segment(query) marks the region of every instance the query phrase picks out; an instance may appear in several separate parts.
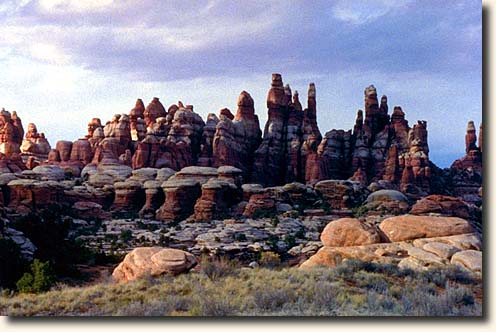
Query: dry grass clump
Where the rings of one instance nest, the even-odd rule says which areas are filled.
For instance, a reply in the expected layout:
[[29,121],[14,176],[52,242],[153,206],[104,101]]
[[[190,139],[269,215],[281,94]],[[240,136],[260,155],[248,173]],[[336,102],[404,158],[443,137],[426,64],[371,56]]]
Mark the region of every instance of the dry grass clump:
[[166,276],[154,279],[145,279],[125,284],[105,283],[83,288],[58,287],[59,289],[36,295],[31,294],[5,295],[0,298],[0,314],[12,316],[50,315],[91,316],[235,316],[241,315],[248,316],[274,315],[283,316],[447,316],[455,315],[482,316],[482,280],[456,269],[446,269],[424,272],[417,272],[410,270],[400,270],[396,266],[347,261],[336,269],[320,268],[309,270],[300,270],[293,268],[274,270],[262,268],[254,269],[232,269],[230,264],[214,260],[202,265],[207,271],[180,275],[176,277]]

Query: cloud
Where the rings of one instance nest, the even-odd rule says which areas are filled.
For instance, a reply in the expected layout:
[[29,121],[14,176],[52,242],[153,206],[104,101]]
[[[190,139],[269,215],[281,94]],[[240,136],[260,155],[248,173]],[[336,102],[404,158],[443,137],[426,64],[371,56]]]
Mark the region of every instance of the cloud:
[[48,12],[59,12],[64,13],[68,11],[81,12],[88,12],[97,11],[106,8],[114,2],[113,0],[40,0],[39,3],[40,8]]
[[380,0],[358,1],[349,1],[339,0],[333,9],[333,13],[334,17],[341,21],[353,24],[365,24],[370,23],[392,12],[396,13],[405,9],[413,1],[409,0]]
[[[304,97],[308,82],[316,81],[319,107],[319,123],[323,130],[352,127],[356,110],[363,107],[363,87],[373,83],[394,102],[403,106],[410,121],[425,119],[429,121],[430,139],[441,150],[463,152],[463,144],[451,146],[450,142],[463,137],[467,118],[480,115],[481,59],[481,4],[473,1],[397,1],[387,0],[365,1],[248,1],[200,0],[193,5],[185,1],[127,1],[26,0],[22,1],[2,1],[0,5],[0,64],[2,71],[1,106],[18,110],[21,116],[48,127],[48,139],[77,138],[84,134],[86,121],[94,115],[107,119],[113,114],[129,111],[136,98],[150,99],[157,94],[167,105],[182,99],[204,115],[225,106],[235,109],[236,98],[241,90],[248,90],[255,99],[257,112],[263,122],[266,117],[264,104],[271,73],[280,72],[285,80]],[[456,126],[443,127],[447,117],[456,119]],[[76,123],[69,128],[63,129],[72,118]]]
[[56,63],[57,64],[64,64],[69,62],[69,57],[67,54],[63,54],[56,46],[48,44],[40,43],[36,43],[30,46],[30,54],[33,59],[38,60]]

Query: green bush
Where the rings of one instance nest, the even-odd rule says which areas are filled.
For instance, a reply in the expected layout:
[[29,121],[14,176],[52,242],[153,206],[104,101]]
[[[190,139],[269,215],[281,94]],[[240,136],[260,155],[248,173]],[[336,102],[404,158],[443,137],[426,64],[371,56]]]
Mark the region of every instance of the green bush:
[[33,284],[34,278],[32,274],[27,272],[18,280],[16,284],[17,290],[22,293],[28,293],[33,292]]
[[369,211],[369,210],[365,205],[353,208],[352,209],[353,216],[356,218],[360,218],[366,216]]
[[18,291],[24,293],[38,293],[42,292],[47,291],[54,285],[55,281],[55,277],[51,268],[49,262],[42,262],[37,259],[35,259],[31,265],[31,273],[26,272],[22,277],[16,284]]
[[121,240],[125,243],[129,242],[132,238],[132,231],[128,229],[124,230],[121,230],[121,232],[120,236]]
[[284,241],[285,242],[288,248],[292,248],[292,247],[296,246],[296,239],[294,235],[286,235]]

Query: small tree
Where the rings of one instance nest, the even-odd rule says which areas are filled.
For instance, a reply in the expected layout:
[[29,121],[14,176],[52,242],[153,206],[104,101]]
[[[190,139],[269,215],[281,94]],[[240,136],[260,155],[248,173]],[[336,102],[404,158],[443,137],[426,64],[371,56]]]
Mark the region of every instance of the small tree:
[[31,273],[26,272],[22,277],[16,284],[17,288],[20,292],[27,292],[38,293],[48,291],[55,282],[55,277],[50,266],[49,262],[42,262],[37,259],[35,259],[31,265]]

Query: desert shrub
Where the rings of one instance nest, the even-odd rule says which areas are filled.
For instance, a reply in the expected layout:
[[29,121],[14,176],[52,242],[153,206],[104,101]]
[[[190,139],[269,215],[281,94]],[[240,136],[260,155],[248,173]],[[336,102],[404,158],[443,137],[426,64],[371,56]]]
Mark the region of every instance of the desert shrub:
[[262,252],[259,260],[259,264],[264,267],[268,268],[272,268],[279,267],[281,264],[281,260],[280,255],[274,252],[270,251],[264,251],[266,252]]
[[20,250],[19,246],[15,242],[10,239],[0,238],[0,288],[8,288],[10,289],[15,288],[16,281],[20,278],[28,265],[28,263],[23,257]]
[[476,280],[472,278],[468,272],[464,270],[463,270],[457,266],[450,266],[444,270],[444,274],[446,279],[450,281],[462,284],[472,284],[476,283]]
[[118,316],[136,317],[162,316],[168,315],[171,312],[169,311],[170,307],[162,301],[140,302],[142,301],[132,301],[118,309],[115,315]]
[[18,291],[22,293],[38,293],[42,292],[47,291],[55,284],[55,275],[54,275],[49,262],[42,262],[37,259],[35,259],[31,265],[31,273],[26,272],[16,284]]
[[129,242],[132,238],[132,231],[128,229],[124,230],[121,230],[120,239],[124,242]]
[[18,291],[22,293],[28,293],[33,292],[33,284],[34,278],[32,274],[28,272],[27,272],[17,281],[16,286]]
[[271,234],[267,240],[267,244],[271,249],[273,251],[278,251],[278,247],[277,244],[280,240],[280,239],[277,235]]
[[296,232],[294,236],[297,238],[303,239],[304,237],[305,239],[305,230],[303,227],[301,228]]
[[360,206],[357,207],[353,208],[352,209],[352,213],[355,218],[360,218],[366,216],[369,211],[369,209],[364,205]]
[[296,240],[295,236],[289,234],[285,236],[284,241],[289,249],[295,246],[296,244]]
[[365,272],[354,273],[353,278],[356,282],[358,287],[363,288],[381,293],[388,289],[388,283],[385,281],[383,276],[379,274]]
[[202,256],[200,264],[202,273],[207,276],[210,280],[214,281],[223,278],[227,276],[236,274],[238,262],[235,260],[231,260],[226,257],[208,256]]
[[[415,271],[404,279],[388,273],[380,274],[383,264],[378,263],[362,265],[354,262],[344,262],[343,266],[353,272],[348,279],[328,267],[305,270],[290,268],[277,270],[263,269],[243,269],[216,282],[211,281],[204,273],[191,273],[174,276],[168,275],[125,284],[105,283],[88,287],[63,287],[46,293],[34,295],[4,295],[0,300],[0,311],[12,316],[27,315],[118,315],[144,316],[165,315],[221,316],[244,315],[288,315],[295,316],[310,315],[347,316],[351,315],[366,316],[402,315],[407,316],[478,316],[482,315],[481,278],[472,279],[474,283],[462,284],[450,280],[444,288],[437,287],[433,282],[427,282],[422,273]],[[379,278],[383,278],[387,288],[378,285]],[[393,272],[388,267],[383,270]]]
[[205,295],[201,297],[199,307],[201,316],[209,316],[222,317],[229,316],[233,315],[236,311],[236,306],[230,302],[229,298],[223,296],[217,295]]
[[253,300],[255,305],[257,309],[264,311],[276,311],[282,308],[286,303],[291,302],[295,300],[295,294],[290,290],[280,289],[274,288],[269,285],[256,290],[253,293]]

